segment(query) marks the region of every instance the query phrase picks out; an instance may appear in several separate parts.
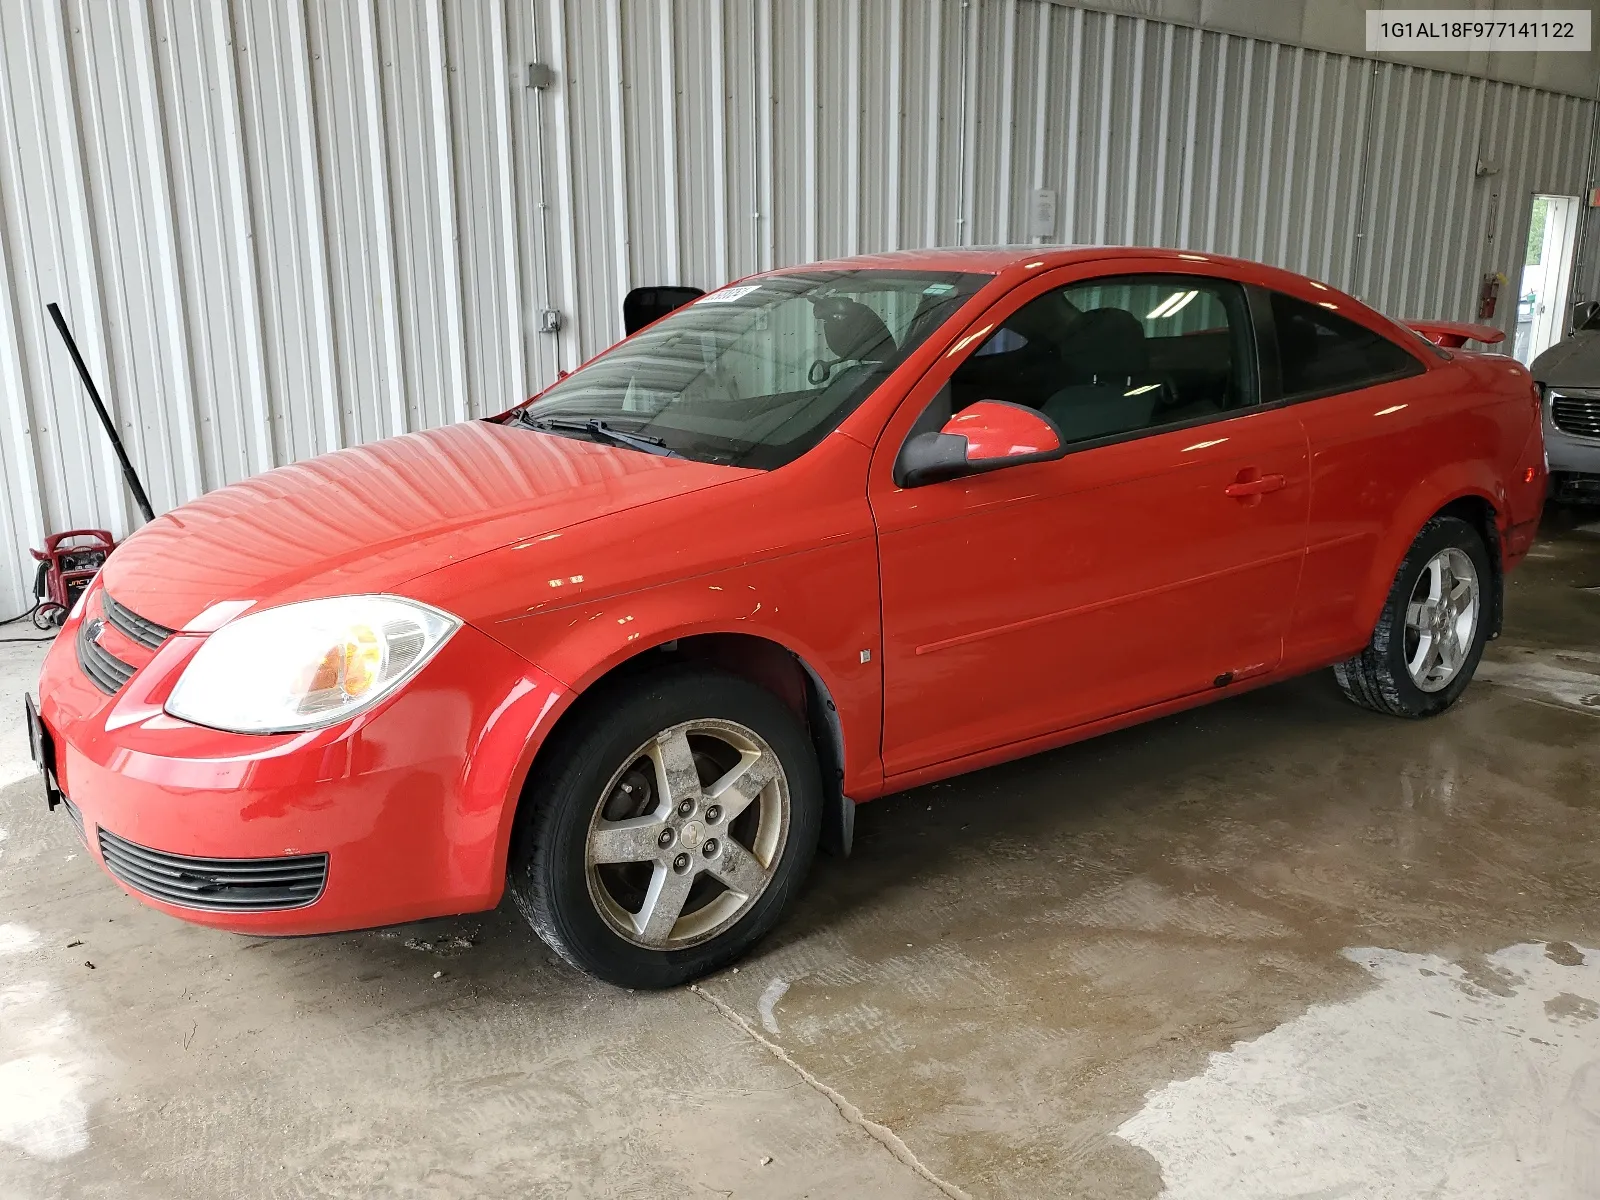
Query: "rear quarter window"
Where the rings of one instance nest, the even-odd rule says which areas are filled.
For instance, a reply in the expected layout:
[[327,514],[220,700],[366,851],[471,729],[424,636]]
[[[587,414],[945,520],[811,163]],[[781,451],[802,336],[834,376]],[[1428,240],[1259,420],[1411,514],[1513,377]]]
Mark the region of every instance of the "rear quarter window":
[[1271,306],[1277,341],[1283,397],[1300,398],[1350,391],[1422,373],[1425,368],[1414,354],[1384,336],[1320,306],[1278,293],[1271,293]]

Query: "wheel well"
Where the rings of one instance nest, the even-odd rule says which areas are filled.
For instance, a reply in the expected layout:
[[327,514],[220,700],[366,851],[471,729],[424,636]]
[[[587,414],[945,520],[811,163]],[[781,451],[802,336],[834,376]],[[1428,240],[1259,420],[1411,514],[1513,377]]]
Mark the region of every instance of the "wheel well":
[[1503,620],[1504,598],[1504,576],[1500,536],[1494,506],[1482,497],[1473,495],[1459,498],[1446,505],[1433,515],[1437,517],[1455,517],[1468,523],[1480,534],[1487,549],[1492,578],[1490,582],[1488,635],[1491,640],[1500,636]]
[[[625,679],[686,662],[704,662],[741,677],[774,694],[792,710],[806,728],[816,754],[825,791],[825,810],[822,834],[823,847],[833,853],[849,854],[855,803],[843,795],[843,733],[835,703],[818,674],[797,655],[774,641],[746,634],[707,634],[675,639],[638,652],[591,682],[567,709],[546,736],[528,772],[529,785],[534,780],[541,761],[609,690]],[[530,788],[526,783],[518,807],[529,800]]]

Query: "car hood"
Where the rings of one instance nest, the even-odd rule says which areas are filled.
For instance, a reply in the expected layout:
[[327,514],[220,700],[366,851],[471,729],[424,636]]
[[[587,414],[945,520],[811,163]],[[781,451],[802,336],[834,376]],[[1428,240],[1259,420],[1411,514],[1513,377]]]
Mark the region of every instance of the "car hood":
[[1600,331],[1581,331],[1551,347],[1534,360],[1530,370],[1535,380],[1548,386],[1561,387],[1600,388]]
[[118,547],[102,572],[106,590],[141,616],[172,628],[184,628],[214,604],[243,601],[276,604],[321,596],[393,590],[422,574],[509,544],[646,504],[745,477],[753,472],[539,433],[521,427],[476,421],[390,439],[283,467],[213,492],[157,518]]

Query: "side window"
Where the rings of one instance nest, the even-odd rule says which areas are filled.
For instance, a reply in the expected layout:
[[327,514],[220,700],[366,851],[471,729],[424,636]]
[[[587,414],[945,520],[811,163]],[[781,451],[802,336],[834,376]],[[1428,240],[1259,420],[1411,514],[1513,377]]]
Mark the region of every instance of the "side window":
[[1271,306],[1278,344],[1283,396],[1287,398],[1344,392],[1420,373],[1425,369],[1416,357],[1385,337],[1320,306],[1278,293],[1271,293]]
[[1073,284],[1034,299],[1010,317],[967,357],[916,429],[938,428],[948,416],[981,399],[1001,400],[1036,408],[1053,419],[1069,444],[1219,416],[1255,403],[1254,350],[1245,296],[1236,284],[1209,278],[1159,275],[1105,278]]

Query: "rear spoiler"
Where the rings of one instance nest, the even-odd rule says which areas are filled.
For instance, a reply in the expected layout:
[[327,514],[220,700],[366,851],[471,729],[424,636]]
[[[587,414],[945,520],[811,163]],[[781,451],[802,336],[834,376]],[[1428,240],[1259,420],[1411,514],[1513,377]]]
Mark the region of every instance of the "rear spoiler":
[[1454,322],[1409,320],[1404,324],[1428,341],[1442,348],[1460,348],[1469,340],[1492,344],[1504,341],[1505,335],[1502,330],[1484,325]]

